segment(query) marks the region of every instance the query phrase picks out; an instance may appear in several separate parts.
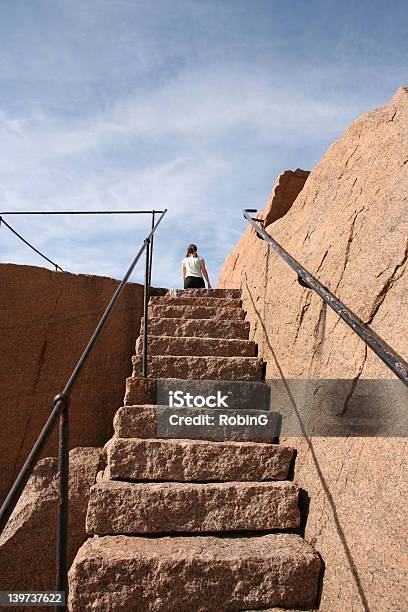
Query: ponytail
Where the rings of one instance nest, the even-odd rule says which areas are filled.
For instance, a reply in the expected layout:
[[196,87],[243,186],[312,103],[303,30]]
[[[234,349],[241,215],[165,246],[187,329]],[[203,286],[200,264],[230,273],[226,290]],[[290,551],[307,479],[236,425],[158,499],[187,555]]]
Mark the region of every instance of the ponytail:
[[187,252],[186,257],[193,256],[193,257],[197,257],[197,246],[194,244],[190,244],[187,249]]

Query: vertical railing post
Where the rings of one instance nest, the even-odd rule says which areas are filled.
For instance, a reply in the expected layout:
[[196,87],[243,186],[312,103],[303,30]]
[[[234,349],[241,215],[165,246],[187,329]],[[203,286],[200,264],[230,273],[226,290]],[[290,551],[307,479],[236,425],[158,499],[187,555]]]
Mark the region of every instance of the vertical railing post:
[[[153,236],[152,234],[150,245],[150,250],[149,271],[149,290],[151,286],[152,269],[153,249],[154,234]],[[151,227],[153,230],[155,223],[155,211],[153,211],[152,214],[152,220]]]
[[[54,402],[62,401],[64,405],[59,418],[59,441],[58,464],[58,504],[57,527],[56,566],[57,570],[56,575],[56,590],[65,592],[65,600],[68,596],[67,581],[68,562],[67,561],[68,537],[68,516],[69,494],[69,398],[63,393],[55,398]],[[56,611],[61,610],[61,607],[55,607]]]
[[143,330],[143,344],[142,367],[142,375],[145,379],[147,376],[148,364],[148,305],[150,289],[149,279],[150,273],[150,239],[146,237],[145,241],[146,245],[146,257],[145,272],[144,291]]

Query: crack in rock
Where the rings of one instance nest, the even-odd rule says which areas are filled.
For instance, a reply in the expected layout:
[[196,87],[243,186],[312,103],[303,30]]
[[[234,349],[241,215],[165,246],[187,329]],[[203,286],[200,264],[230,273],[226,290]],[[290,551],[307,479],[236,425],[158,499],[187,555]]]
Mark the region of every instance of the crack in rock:
[[345,258],[342,271],[340,277],[339,281],[338,281],[334,290],[334,294],[336,292],[344,276],[345,272],[347,266],[349,261],[351,245],[354,238],[354,231],[355,225],[357,218],[364,210],[364,206],[355,214],[350,226],[349,234],[346,246],[345,253]]
[[363,370],[367,359],[368,346],[365,344],[364,351],[364,356],[363,361],[356,375],[352,380],[350,389],[346,397],[343,405],[343,409],[336,416],[344,416],[349,406],[357,385],[358,381],[361,376]]
[[395,266],[393,271],[384,284],[382,288],[379,293],[378,293],[370,310],[366,324],[369,325],[372,323],[378,311],[385,299],[388,292],[392,287],[394,283],[398,280],[404,271],[403,269],[398,277],[397,275],[398,271],[405,265],[408,260],[408,240],[407,242],[402,260]]
[[323,257],[315,273],[316,274],[318,273],[322,266],[326,258],[329,251],[331,245],[330,245],[323,256]]
[[295,343],[297,339],[306,313],[311,304],[311,300],[308,300],[303,306],[299,315],[297,323],[297,327],[294,339],[294,343]]

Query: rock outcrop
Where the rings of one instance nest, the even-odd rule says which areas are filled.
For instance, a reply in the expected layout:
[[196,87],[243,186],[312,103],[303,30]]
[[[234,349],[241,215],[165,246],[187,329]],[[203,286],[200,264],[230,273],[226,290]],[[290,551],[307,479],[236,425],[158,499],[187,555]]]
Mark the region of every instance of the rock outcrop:
[[[266,228],[280,244],[403,356],[408,354],[408,340],[403,312],[408,312],[408,89],[400,88],[388,104],[357,119],[337,142],[331,146],[307,179],[304,187],[286,215]],[[282,371],[287,378],[368,378],[389,377],[389,370],[338,317],[315,293],[299,284],[295,273],[262,240],[257,238],[253,229],[249,227],[225,262],[218,281],[220,287],[242,287],[247,317],[252,323],[253,337],[259,344],[261,356],[268,362],[267,378],[280,377]]]
[[297,169],[295,171],[287,170],[282,173],[277,179],[270,195],[266,206],[261,216],[264,221],[264,227],[266,227],[284,216],[290,209],[300,192],[303,188],[306,180],[310,173],[309,171]]
[[[55,590],[56,527],[58,492],[57,471],[59,462],[53,457],[47,457],[38,462],[3,533],[0,537],[0,590],[27,591]],[[85,522],[90,488],[95,482],[102,452],[100,448],[74,448],[70,453],[68,565],[70,565],[78,549],[86,539]]]
[[[54,396],[62,390],[118,285],[118,281],[108,278],[57,272],[37,267],[8,264],[0,264],[0,333],[1,339],[0,362],[0,410],[2,434],[0,438],[0,501],[5,497],[50,413]],[[123,380],[130,372],[129,362],[139,330],[143,307],[143,286],[129,283],[98,341],[87,365],[78,381],[70,412],[70,446],[102,446],[111,435],[112,418],[123,397]],[[43,457],[57,455],[57,433],[46,444]]]
[[[408,340],[405,317],[408,305],[408,89],[400,88],[388,104],[357,119],[328,151],[314,169],[287,214],[266,230],[291,254],[404,357],[408,358]],[[408,581],[406,537],[408,530],[407,515],[400,510],[408,501],[405,461],[408,440],[395,438],[320,438],[290,438],[285,442],[297,448],[297,480],[308,492],[311,498],[305,537],[320,550],[326,564],[321,610],[328,612],[344,610],[377,610],[391,612],[408,608],[407,590],[401,586]],[[267,378],[289,381],[293,379],[348,379],[342,398],[332,398],[345,410],[359,379],[394,378],[390,371],[314,292],[300,285],[294,272],[249,228],[225,262],[219,280],[219,287],[242,287],[244,303],[251,326],[251,338],[259,343],[259,354],[267,363]]]

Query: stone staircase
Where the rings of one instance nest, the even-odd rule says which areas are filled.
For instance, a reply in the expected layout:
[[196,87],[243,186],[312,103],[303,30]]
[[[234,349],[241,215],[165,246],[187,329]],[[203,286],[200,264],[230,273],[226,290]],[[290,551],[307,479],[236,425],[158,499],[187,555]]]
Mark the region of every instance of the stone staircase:
[[[182,293],[180,297],[154,296],[150,298],[149,327],[149,348],[148,371],[151,378],[219,379],[230,380],[260,380],[262,376],[262,361],[255,356],[256,345],[248,340],[249,326],[244,320],[245,314],[241,306],[240,295],[232,290],[225,290],[228,295],[221,297],[209,297],[208,290],[187,290],[196,294]],[[136,344],[136,354],[133,359],[134,373],[141,372],[142,336]],[[222,290],[209,290],[218,292]]]
[[[157,422],[168,407],[156,404],[156,379],[183,379],[205,381],[243,381],[242,394],[263,391],[266,386],[261,380],[263,368],[255,343],[248,340],[249,330],[241,304],[239,290],[180,290],[176,298],[166,294],[151,297],[149,327],[149,380],[140,379],[142,341],[137,341],[133,375],[127,382],[125,405],[117,411],[114,421],[114,437],[106,444],[106,466],[91,489],[86,528],[90,537],[78,552],[70,571],[69,608],[76,611],[93,610],[202,612],[267,609],[274,607],[310,609],[317,605],[319,580],[322,564],[318,553],[296,533],[300,524],[297,484],[287,479],[294,454],[294,449],[274,444],[274,430],[261,442],[249,431],[243,439],[238,429],[220,430],[210,439],[198,439],[193,432],[180,440],[157,430]],[[251,405],[251,414],[264,414],[263,406]],[[182,409],[184,414],[198,414],[198,408]],[[230,414],[239,414],[239,407],[231,407]]]

